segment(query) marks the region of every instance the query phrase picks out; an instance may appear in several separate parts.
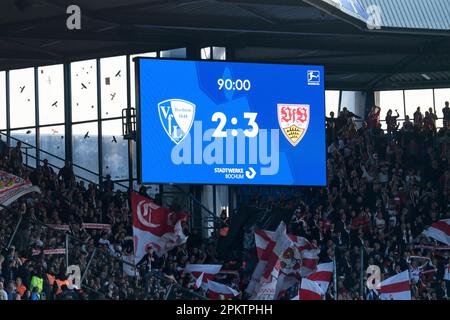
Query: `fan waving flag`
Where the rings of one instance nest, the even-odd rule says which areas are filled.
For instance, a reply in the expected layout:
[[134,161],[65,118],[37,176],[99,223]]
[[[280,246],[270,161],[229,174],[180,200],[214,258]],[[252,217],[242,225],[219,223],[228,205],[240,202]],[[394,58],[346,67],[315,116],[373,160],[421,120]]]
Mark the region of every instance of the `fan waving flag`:
[[230,287],[220,283],[212,281],[208,281],[207,285],[208,291],[208,296],[210,299],[217,300],[221,299],[226,300],[232,299],[234,297],[239,295],[239,292]]
[[249,284],[246,290],[249,294],[253,296],[258,293],[262,284],[272,281],[271,274],[280,257],[286,250],[291,245],[291,241],[286,233],[286,225],[282,221],[275,231],[257,230],[255,232],[255,241],[258,259],[259,259],[258,263],[253,273]]
[[308,276],[308,279],[313,281],[321,288],[323,293],[326,294],[330,282],[331,282],[333,275],[333,268],[334,270],[333,262],[328,262],[330,263],[322,263],[317,266],[317,271]]
[[131,198],[133,217],[133,225],[135,261],[137,264],[146,253],[148,247],[154,248],[155,252],[160,256],[174,248],[186,242],[187,238],[182,231],[181,222],[186,219],[186,214],[181,214],[173,212],[166,208],[159,206],[149,199],[133,192]]
[[306,278],[301,279],[301,286],[299,290],[299,300],[323,300],[323,293],[321,288],[313,281]]
[[411,300],[410,279],[409,271],[407,270],[403,272],[389,278],[381,282],[379,291],[380,295],[379,294],[380,300]]
[[289,237],[292,242],[292,246],[295,250],[294,251],[298,252],[300,257],[300,273],[301,277],[307,277],[311,274],[316,271],[319,258],[320,250],[314,244],[310,242],[305,238],[297,236],[290,235]]
[[[9,173],[0,170],[0,205],[7,206],[16,200],[24,195],[29,193],[36,192],[40,193],[39,187],[33,186],[31,182]],[[2,210],[1,206],[0,210]]]
[[425,235],[436,240],[446,244],[450,246],[450,219],[444,219],[446,220],[441,220],[434,223],[428,228],[422,233],[425,234]]
[[279,297],[288,289],[302,278],[307,277],[316,270],[319,257],[320,249],[319,249],[305,238],[297,236],[289,235],[291,242],[290,246],[286,249],[280,258],[280,262],[281,268],[277,283],[276,296]]

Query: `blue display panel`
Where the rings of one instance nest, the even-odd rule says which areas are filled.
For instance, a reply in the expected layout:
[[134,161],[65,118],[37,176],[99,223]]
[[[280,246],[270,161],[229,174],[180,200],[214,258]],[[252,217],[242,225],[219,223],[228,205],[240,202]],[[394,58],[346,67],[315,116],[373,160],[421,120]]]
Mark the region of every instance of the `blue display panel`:
[[233,62],[148,59],[136,59],[138,110],[138,149],[141,181],[145,183],[216,184],[236,184],[326,186],[325,107],[324,72],[323,67],[294,65]]

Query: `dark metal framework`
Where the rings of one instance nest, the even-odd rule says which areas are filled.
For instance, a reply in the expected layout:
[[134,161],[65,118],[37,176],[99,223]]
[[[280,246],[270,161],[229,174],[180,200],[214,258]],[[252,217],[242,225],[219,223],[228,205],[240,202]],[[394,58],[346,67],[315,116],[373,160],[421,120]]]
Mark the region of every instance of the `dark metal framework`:
[[[446,87],[450,80],[450,32],[442,31],[390,28],[379,31],[366,29],[361,23],[317,5],[318,0],[103,0],[92,1],[88,0],[38,0],[18,9],[14,4],[14,0],[7,0],[0,3],[0,70],[4,70],[30,66],[44,65],[141,52],[157,51],[185,47],[196,52],[198,48],[214,45],[234,48],[228,59],[325,65],[327,72],[326,84],[328,89],[355,90],[385,90],[392,89]],[[81,30],[68,30],[66,26],[66,7],[73,3],[81,8]],[[431,80],[423,79],[424,72]]]

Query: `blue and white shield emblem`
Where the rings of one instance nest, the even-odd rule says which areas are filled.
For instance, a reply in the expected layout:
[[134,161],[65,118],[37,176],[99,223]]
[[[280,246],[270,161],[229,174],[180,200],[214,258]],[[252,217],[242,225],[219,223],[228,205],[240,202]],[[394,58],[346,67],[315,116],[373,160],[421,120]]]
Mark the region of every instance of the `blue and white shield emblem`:
[[173,142],[177,144],[181,142],[186,136],[189,132],[192,126],[194,120],[195,112],[195,105],[191,102],[179,99],[171,99],[160,102],[158,105],[158,109],[161,123],[164,129]]

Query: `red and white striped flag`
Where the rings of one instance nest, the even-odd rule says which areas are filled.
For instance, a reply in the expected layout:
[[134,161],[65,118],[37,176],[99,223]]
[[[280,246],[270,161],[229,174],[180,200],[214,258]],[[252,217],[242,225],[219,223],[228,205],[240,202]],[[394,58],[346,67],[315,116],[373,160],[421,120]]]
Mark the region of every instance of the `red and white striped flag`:
[[203,264],[187,264],[183,272],[186,273],[191,273],[193,277],[197,279],[196,284],[195,282],[195,287],[198,288],[203,284],[205,284],[210,280],[214,279],[217,273],[221,270],[222,266],[223,265]]
[[450,245],[450,219],[444,219],[446,220],[441,220],[434,223],[428,228],[422,232],[424,234],[429,237],[444,243],[448,245]]
[[409,271],[407,270],[403,272],[389,278],[381,282],[379,292],[379,296],[380,300],[411,300],[410,279]]
[[93,223],[82,223],[82,227],[86,229],[94,229],[105,230],[109,230],[113,227],[109,224]]
[[323,300],[323,295],[324,295],[322,290],[315,281],[310,280],[304,277],[301,281],[301,286],[299,290],[299,300]]
[[246,290],[252,296],[257,295],[262,285],[262,284],[271,281],[271,274],[280,257],[292,243],[286,233],[286,225],[282,221],[275,231],[255,230],[255,242],[259,261],[253,273],[249,284]]
[[208,296],[210,299],[217,300],[221,299],[226,300],[232,299],[234,297],[239,295],[239,292],[230,287],[220,283],[209,280],[207,284],[208,292]]
[[311,274],[316,271],[319,258],[320,249],[317,248],[313,243],[309,242],[306,238],[297,236],[290,235],[289,238],[292,240],[293,246],[300,254],[301,259],[300,272],[301,277],[307,277]]
[[331,282],[333,275],[333,268],[334,270],[333,262],[328,262],[330,263],[322,263],[317,266],[317,270],[309,276],[308,275],[308,279],[314,281],[322,290],[324,294],[326,294],[330,282]]
[[50,228],[55,230],[66,231],[70,231],[70,227],[69,225],[61,224],[47,224],[46,226]]
[[276,296],[280,297],[284,291],[288,289],[297,282],[299,282],[302,277],[306,277],[316,270],[320,251],[317,247],[305,238],[297,236],[289,235],[291,242],[290,246],[283,254],[280,258],[281,267],[276,290]]
[[43,255],[53,255],[64,254],[66,253],[66,249],[64,248],[59,248],[55,249],[46,249],[42,251],[40,250],[34,249],[32,251],[32,255],[38,255],[42,252],[45,254]]

